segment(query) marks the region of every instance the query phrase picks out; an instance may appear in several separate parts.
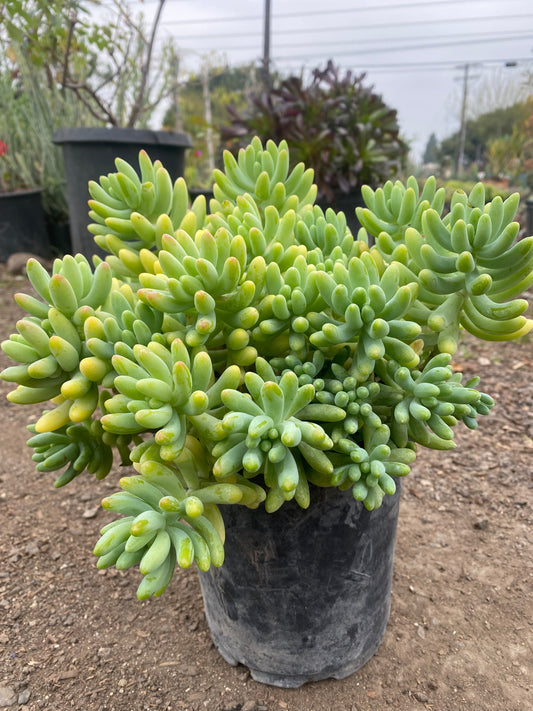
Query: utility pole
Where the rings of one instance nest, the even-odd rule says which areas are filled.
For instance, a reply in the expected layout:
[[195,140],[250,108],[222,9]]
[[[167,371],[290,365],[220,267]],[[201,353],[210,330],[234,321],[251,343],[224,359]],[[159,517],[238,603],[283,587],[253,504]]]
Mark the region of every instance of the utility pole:
[[271,9],[271,0],[265,0],[264,23],[263,60],[263,82],[266,89],[270,88],[270,31]]
[[174,123],[174,130],[181,132],[183,131],[183,124],[181,110],[179,92],[180,94],[179,81],[180,59],[174,46],[172,46],[172,62],[174,66],[173,82],[172,86],[171,95]]
[[471,75],[471,68],[475,66],[479,66],[479,63],[467,63],[462,66],[463,70],[463,75],[462,79],[463,85],[463,92],[461,110],[460,128],[459,135],[459,143],[455,158],[455,163],[454,168],[456,177],[463,167],[466,135],[467,107],[469,82],[473,79],[479,77],[479,74],[475,75]]
[[456,154],[455,173],[456,177],[462,169],[464,161],[464,154],[466,131],[466,111],[468,91],[468,82],[470,65],[467,62],[464,66],[463,87],[463,94],[461,110],[461,119],[458,152]]
[[208,158],[208,167],[210,172],[214,171],[215,166],[212,123],[212,115],[210,95],[209,84],[209,68],[207,59],[205,59],[203,67],[202,79],[204,106],[204,116],[206,124],[206,139]]

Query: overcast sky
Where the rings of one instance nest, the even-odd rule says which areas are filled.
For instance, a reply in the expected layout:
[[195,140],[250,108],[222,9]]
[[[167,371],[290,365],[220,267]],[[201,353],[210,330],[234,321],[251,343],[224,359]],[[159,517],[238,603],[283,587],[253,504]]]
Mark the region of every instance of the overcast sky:
[[[366,80],[398,113],[403,135],[412,142],[415,154],[419,157],[432,131],[440,139],[458,130],[465,65],[470,64],[468,86],[471,103],[480,101],[480,88],[490,82],[500,85],[506,78],[515,85],[533,66],[533,0],[340,0],[271,0],[271,66],[284,74],[322,65],[330,58],[342,67],[367,74]],[[231,65],[262,60],[265,0],[166,0],[159,37],[172,36],[182,52],[184,68],[194,69],[204,56],[211,54],[226,59]],[[156,0],[133,3],[135,8],[144,9],[147,15],[156,8]],[[505,67],[509,61],[517,62],[517,67]]]

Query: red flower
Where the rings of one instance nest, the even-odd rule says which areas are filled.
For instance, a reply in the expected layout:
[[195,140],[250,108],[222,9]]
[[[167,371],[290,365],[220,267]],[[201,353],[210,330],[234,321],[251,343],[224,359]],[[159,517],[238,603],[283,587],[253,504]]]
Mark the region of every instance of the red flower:
[[4,155],[8,150],[8,146],[4,142],[0,140],[0,156]]

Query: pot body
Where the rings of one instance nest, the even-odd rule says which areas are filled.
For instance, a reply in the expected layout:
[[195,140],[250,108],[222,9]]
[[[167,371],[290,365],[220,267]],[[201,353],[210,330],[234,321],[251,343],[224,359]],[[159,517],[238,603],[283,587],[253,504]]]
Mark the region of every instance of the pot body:
[[337,193],[331,202],[324,199],[317,200],[317,203],[325,212],[327,208],[331,208],[336,212],[342,211],[346,219],[347,225],[354,237],[357,237],[357,233],[361,226],[355,212],[356,207],[366,207],[359,188],[355,188],[350,193]]
[[26,252],[47,258],[51,255],[43,208],[41,201],[42,189],[32,189],[0,194],[0,261],[5,263],[12,254],[19,252]]
[[141,149],[145,149],[153,162],[159,159],[174,181],[184,173],[185,150],[192,145],[187,134],[162,131],[155,131],[140,129],[96,128],[63,128],[54,133],[53,142],[62,146],[72,249],[89,257],[96,253],[103,257],[104,252],[95,245],[93,235],[86,230],[89,222],[87,201],[91,198],[87,187],[90,180],[98,181],[99,177],[116,171],[114,160],[119,157],[125,160],[138,170],[138,154]]
[[206,615],[214,644],[228,663],[246,665],[256,681],[283,687],[297,687],[306,682],[332,677],[339,679],[350,675],[367,662],[378,648],[388,622],[400,487],[399,481],[395,496],[384,496],[382,508],[369,512],[347,492],[312,487],[311,506],[305,511],[292,501],[273,514],[238,506],[221,506],[226,528],[226,560],[222,566],[199,574]]
[[210,200],[214,198],[213,190],[206,188],[197,188],[191,187],[193,188],[188,188],[189,196],[191,203],[199,196],[201,195],[205,196],[207,208],[209,211]]

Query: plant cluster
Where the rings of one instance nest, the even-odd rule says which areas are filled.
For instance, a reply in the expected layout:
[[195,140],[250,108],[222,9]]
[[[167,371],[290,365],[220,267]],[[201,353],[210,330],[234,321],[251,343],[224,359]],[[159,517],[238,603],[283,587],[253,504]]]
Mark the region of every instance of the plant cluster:
[[170,94],[177,63],[176,51],[172,43],[167,42],[161,45],[156,57],[156,35],[166,0],[158,0],[152,20],[148,27],[142,15],[136,17],[127,0],[114,0],[109,5],[96,0],[5,0],[5,35],[2,39],[8,51],[23,55],[31,67],[45,69],[47,88],[59,87],[71,94],[85,109],[92,119],[89,125],[96,120],[101,125],[132,127],[145,127],[159,103]]
[[59,487],[87,473],[103,479],[112,467],[114,451],[137,472],[120,480],[120,490],[103,499],[103,507],[122,516],[104,527],[95,548],[99,567],[138,567],[144,576],[137,593],[140,599],[163,593],[177,566],[185,568],[196,562],[201,571],[224,562],[224,524],[218,505],[264,506],[272,513],[293,498],[303,509],[309,505],[313,486],[341,488],[373,510],[395,489],[395,478],[408,473],[419,445],[444,450],[454,447],[453,428],[460,422],[473,429],[494,404],[490,396],[477,390],[479,378],[467,379],[450,365],[461,327],[480,337],[497,340],[522,337],[533,325],[523,314],[528,302],[514,297],[533,283],[533,236],[515,243],[517,195],[485,205],[481,183],[468,195],[456,192],[450,213],[443,218],[444,191],[430,178],[420,192],[415,179],[362,190],[368,207],[358,212],[363,226],[354,240],[343,214],[317,207],[313,171],[298,163],[291,171],[287,144],[254,140],[235,157],[226,151],[224,172],[215,170],[214,197],[207,212],[203,195],[190,204],[184,179],[172,183],[166,170],[141,151],[138,170],[117,158],[117,171],[90,183],[91,230],[97,244],[109,253],[104,261],[94,258],[94,269],[81,254],[55,260],[51,275],[34,260],[28,262],[27,274],[38,296],[20,293],[14,298],[26,313],[2,348],[17,364],[3,370],[2,378],[18,385],[7,397],[13,403],[51,402],[31,428],[29,443],[39,472],[61,471],[55,483]]
[[[512,104],[503,104],[466,121],[464,151],[464,165],[459,167],[461,173],[477,175],[482,169],[488,178],[499,179],[505,177],[511,180],[511,184],[520,185],[527,184],[527,176],[531,181],[531,120],[533,100],[526,97],[524,101],[517,96],[517,101]],[[460,132],[456,132],[442,141],[439,146],[435,146],[435,160],[444,165],[453,161],[458,154],[460,142]]]
[[[449,205],[453,195],[458,189],[469,194],[477,183],[473,180],[450,179],[445,181],[439,180],[437,184],[445,189],[445,204]],[[504,200],[511,196],[514,191],[511,187],[506,188],[491,181],[484,181],[485,199],[489,203],[497,196]]]
[[32,67],[25,56],[11,48],[9,65],[0,70],[0,102],[4,110],[0,115],[0,138],[5,146],[0,152],[0,190],[10,192],[23,189],[42,188],[42,199],[43,207],[50,220],[66,220],[67,209],[61,150],[51,140],[56,127],[72,124],[94,125],[94,121],[72,95],[64,95],[57,86],[47,86],[43,70]]
[[364,83],[364,74],[355,77],[350,71],[341,76],[339,68],[329,61],[324,69],[314,68],[308,84],[300,76],[291,76],[260,92],[253,92],[250,97],[249,108],[239,113],[232,107],[227,107],[232,122],[221,130],[221,137],[235,153],[256,135],[264,142],[270,139],[277,143],[286,139],[295,164],[301,162],[313,170],[319,198],[332,202],[337,194],[349,193],[364,184],[376,187],[400,171],[408,152],[408,145],[401,139],[396,111],[387,106],[380,96]]

